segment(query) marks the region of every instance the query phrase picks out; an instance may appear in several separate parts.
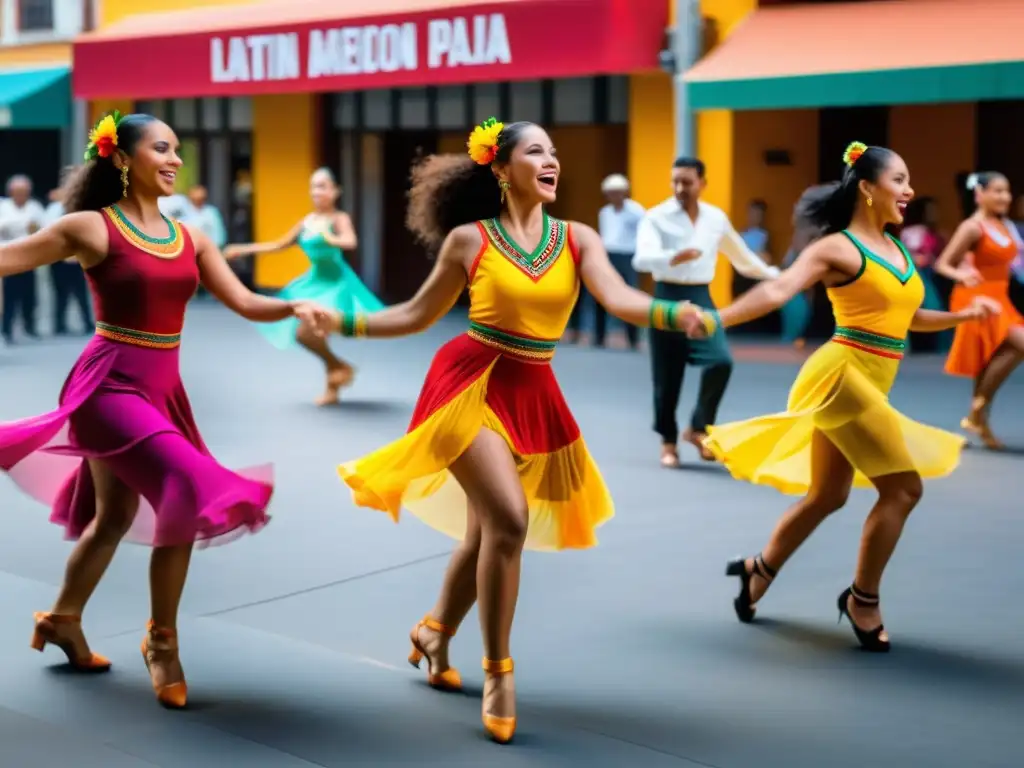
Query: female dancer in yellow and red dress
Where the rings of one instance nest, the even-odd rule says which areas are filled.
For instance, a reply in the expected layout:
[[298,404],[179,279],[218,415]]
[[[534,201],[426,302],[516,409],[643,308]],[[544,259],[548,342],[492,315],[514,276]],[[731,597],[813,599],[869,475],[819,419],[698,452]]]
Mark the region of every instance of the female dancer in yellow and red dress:
[[[847,166],[841,182],[810,189],[797,205],[797,218],[817,226],[823,237],[802,252],[793,265],[778,278],[754,288],[716,317],[713,311],[703,314],[707,328],[733,326],[766,314],[817,282],[824,282],[837,323],[834,336],[805,362],[792,387],[786,412],[710,428],[706,444],[736,478],[804,496],[785,513],[760,556],[731,562],[726,573],[739,578],[742,586],[734,605],[739,620],[749,622],[775,574],[827,516],[844,505],[852,485],[874,486],[880,496],[865,523],[854,581],[838,598],[840,617],[847,617],[861,646],[871,651],[886,652],[891,645],[882,625],[878,594],[883,571],[894,550],[906,520],[922,494],[921,478],[946,475],[957,466],[963,438],[910,420],[891,405],[887,396],[897,373],[908,330],[935,332],[991,315],[999,306],[983,297],[957,312],[921,310],[925,290],[909,253],[885,228],[902,223],[905,208],[914,195],[905,161],[889,149],[852,144],[844,156]],[[701,333],[700,323],[688,314],[683,319],[693,333]]]
[[989,420],[991,404],[1000,387],[1024,358],[1024,319],[1010,300],[1011,265],[1021,252],[1020,238],[1015,226],[1008,218],[1012,198],[1008,180],[1000,173],[979,173],[968,178],[968,188],[973,191],[977,206],[976,213],[961,224],[939,258],[935,270],[955,282],[949,309],[956,311],[970,304],[976,297],[985,296],[999,303],[1002,311],[983,322],[957,328],[946,364],[946,372],[953,375],[971,377],[975,382],[969,414],[960,422],[963,430],[976,434],[989,449],[999,450],[1004,447],[991,431]]
[[235,474],[214,461],[199,435],[177,367],[185,307],[200,281],[233,311],[251,320],[269,322],[292,316],[315,323],[324,310],[254,295],[243,286],[205,235],[160,216],[157,199],[173,193],[176,173],[182,164],[174,131],[150,115],[104,116],[92,133],[85,164],[67,188],[67,216],[28,238],[0,247],[0,276],[19,274],[75,256],[86,270],[97,311],[96,336],[86,347],[64,384],[58,408],[48,414],[0,425],[0,465],[24,491],[53,507],[51,519],[78,541],[68,561],[64,582],[51,612],[36,613],[32,646],[41,652],[47,643],[61,648],[76,671],[107,671],[111,662],[92,652],[81,630],[81,614],[123,537],[153,546],[150,574],[152,613],[142,651],[158,701],[171,709],[184,707],[188,693],[178,653],[176,619],[193,545],[229,539],[264,526],[273,489],[269,465]]
[[499,743],[511,741],[516,725],[510,635],[519,587],[522,551],[593,547],[596,528],[613,516],[612,500],[554,378],[550,362],[573,308],[581,281],[614,316],[635,325],[671,328],[682,318],[677,306],[630,288],[612,267],[596,233],[588,226],[551,219],[543,208],[555,199],[561,166],[549,137],[538,125],[520,122],[504,125],[491,119],[472,132],[468,156],[432,156],[414,169],[408,224],[427,246],[441,249],[434,270],[413,299],[375,314],[338,316],[338,329],[346,336],[394,337],[422,331],[446,313],[468,285],[471,302],[469,331],[444,345],[433,360],[406,436],[339,469],[357,504],[387,512],[397,521],[402,506],[431,526],[462,541],[451,560],[437,604],[411,632],[413,665],[426,658],[430,683],[440,689],[459,689],[461,677],[448,663],[448,642],[474,603],[479,601],[486,679],[481,715],[486,731]]

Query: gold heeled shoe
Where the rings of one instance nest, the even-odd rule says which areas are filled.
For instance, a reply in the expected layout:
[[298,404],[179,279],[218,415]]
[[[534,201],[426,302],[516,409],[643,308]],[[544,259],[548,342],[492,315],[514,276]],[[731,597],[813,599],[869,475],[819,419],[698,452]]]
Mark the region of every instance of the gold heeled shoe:
[[47,644],[53,645],[63,651],[71,667],[78,672],[98,673],[108,671],[111,667],[111,663],[107,658],[95,653],[90,653],[85,656],[80,656],[74,645],[65,638],[60,637],[59,625],[80,624],[81,616],[57,614],[37,611],[34,615],[35,625],[30,645],[32,649],[42,652]]
[[[490,737],[499,744],[507,744],[512,741],[516,730],[517,717],[498,717],[482,711],[482,720],[484,727]],[[510,657],[496,661],[484,658],[482,666],[486,674],[499,675],[511,674],[514,670],[513,658]]]
[[147,636],[142,640],[141,649],[147,669],[150,674],[157,700],[162,706],[172,709],[181,709],[185,707],[187,702],[187,683],[183,680],[164,685],[158,685],[153,677],[152,664],[156,662],[158,655],[177,657],[178,653],[177,631],[172,629],[156,627],[152,620],[147,625]]
[[440,623],[428,615],[411,629],[410,638],[412,649],[408,658],[409,663],[418,669],[421,661],[426,657],[428,668],[428,684],[438,690],[453,692],[460,692],[462,688],[461,676],[457,669],[451,667],[437,674],[432,671],[433,664],[425,648],[418,638],[419,630],[424,627],[439,633],[449,639],[455,637],[456,629]]

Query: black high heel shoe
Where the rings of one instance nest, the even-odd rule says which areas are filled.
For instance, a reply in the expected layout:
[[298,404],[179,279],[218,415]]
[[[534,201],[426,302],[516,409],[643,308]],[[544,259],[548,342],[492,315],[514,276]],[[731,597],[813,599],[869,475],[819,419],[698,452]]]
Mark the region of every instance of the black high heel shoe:
[[867,607],[877,606],[879,602],[879,596],[861,591],[855,585],[851,585],[838,597],[839,623],[846,616],[861,647],[866,651],[874,653],[886,653],[890,651],[891,645],[889,641],[880,639],[885,625],[881,625],[869,631],[865,631],[856,624],[848,608],[848,602],[851,597],[857,604]]
[[746,558],[736,559],[728,563],[725,575],[739,578],[741,583],[740,592],[733,602],[734,608],[738,619],[743,623],[751,623],[755,616],[756,609],[752,601],[750,588],[752,579],[755,574],[761,577],[770,585],[776,575],[777,571],[766,564],[760,553],[754,558],[752,570],[748,571],[746,567]]

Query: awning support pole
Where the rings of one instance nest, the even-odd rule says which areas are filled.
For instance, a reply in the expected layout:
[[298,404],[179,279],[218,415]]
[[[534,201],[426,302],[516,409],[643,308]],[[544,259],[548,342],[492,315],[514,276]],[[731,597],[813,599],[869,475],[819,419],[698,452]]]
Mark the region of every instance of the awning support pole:
[[673,36],[673,57],[675,62],[674,85],[675,113],[675,142],[676,156],[691,156],[695,154],[696,148],[695,130],[696,122],[688,98],[687,86],[683,79],[685,74],[696,62],[700,56],[702,19],[699,0],[675,0],[676,24]]

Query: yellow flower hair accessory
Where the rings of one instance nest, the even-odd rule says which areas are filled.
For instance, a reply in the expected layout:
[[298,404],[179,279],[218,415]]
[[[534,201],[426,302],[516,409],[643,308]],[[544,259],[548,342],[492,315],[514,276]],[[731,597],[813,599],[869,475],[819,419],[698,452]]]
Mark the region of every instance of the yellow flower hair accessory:
[[490,117],[474,128],[467,142],[468,154],[474,162],[480,165],[489,165],[494,161],[498,153],[500,136],[504,128],[504,124],[498,121],[495,117]]
[[860,142],[852,142],[847,147],[843,155],[843,161],[848,167],[852,167],[868,148],[868,146]]
[[89,141],[84,156],[86,161],[92,160],[98,157],[106,158],[111,156],[118,146],[118,126],[122,119],[121,113],[115,110],[102,116],[90,132]]

